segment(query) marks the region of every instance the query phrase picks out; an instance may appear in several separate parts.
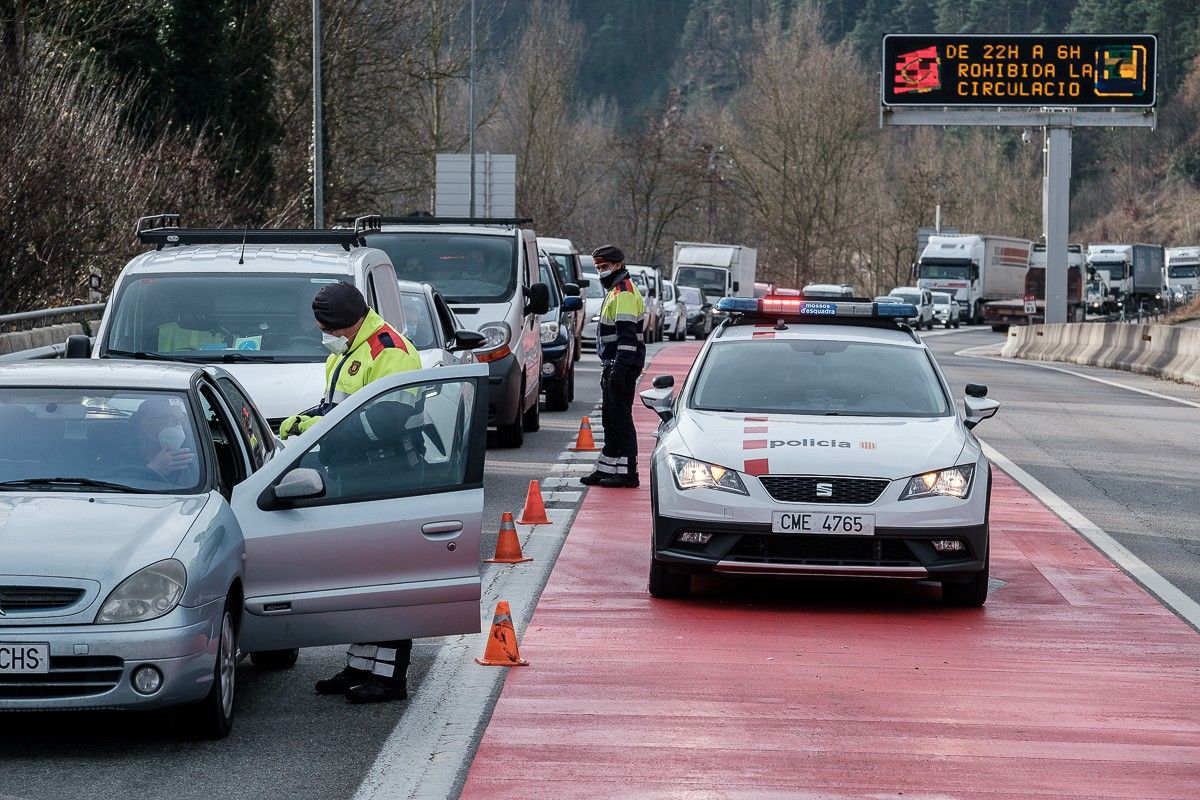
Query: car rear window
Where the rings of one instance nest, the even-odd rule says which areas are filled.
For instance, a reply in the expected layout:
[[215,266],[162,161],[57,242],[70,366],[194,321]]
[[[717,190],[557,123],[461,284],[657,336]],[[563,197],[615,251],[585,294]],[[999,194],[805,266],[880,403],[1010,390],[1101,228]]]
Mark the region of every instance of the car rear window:
[[949,415],[952,408],[925,349],[873,342],[779,339],[767,341],[734,341],[713,344],[701,366],[691,399],[691,407],[699,410],[814,415],[925,417]]

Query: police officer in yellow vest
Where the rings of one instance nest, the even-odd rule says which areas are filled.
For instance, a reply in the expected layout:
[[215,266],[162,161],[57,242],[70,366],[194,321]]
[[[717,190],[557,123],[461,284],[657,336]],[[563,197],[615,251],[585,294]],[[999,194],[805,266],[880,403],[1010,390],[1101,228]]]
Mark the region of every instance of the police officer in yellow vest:
[[603,366],[601,379],[602,395],[602,423],[605,435],[605,444],[594,473],[580,479],[582,484],[618,488],[634,488],[639,486],[637,467],[638,444],[632,414],[633,397],[638,378],[645,365],[644,325],[646,317],[644,299],[625,268],[625,254],[614,245],[604,245],[591,253],[602,284],[607,291],[601,309],[598,327],[598,353]]
[[[420,356],[413,343],[387,323],[373,310],[369,309],[361,292],[350,284],[339,282],[322,287],[312,304],[314,316],[322,333],[323,344],[331,353],[326,364],[326,389],[320,405],[284,420],[279,434],[284,438],[303,432],[344,399],[373,381],[394,374],[421,368]],[[331,678],[316,682],[318,694],[344,694],[352,703],[374,703],[407,698],[406,677],[412,647],[411,639],[350,645],[347,667]]]

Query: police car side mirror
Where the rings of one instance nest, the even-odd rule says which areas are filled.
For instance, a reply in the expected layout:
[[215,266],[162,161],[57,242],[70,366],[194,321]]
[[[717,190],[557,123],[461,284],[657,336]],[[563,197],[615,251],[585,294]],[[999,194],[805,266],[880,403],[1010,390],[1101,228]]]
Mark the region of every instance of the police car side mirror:
[[1000,408],[1000,403],[994,400],[975,397],[968,395],[964,401],[966,412],[964,423],[968,429],[972,429],[981,422],[994,416]]
[[983,398],[987,396],[988,392],[988,387],[984,385],[970,383],[966,385],[965,391],[968,396],[976,398]]
[[535,283],[525,290],[526,301],[525,314],[531,314],[540,315],[548,312],[550,307],[550,295],[548,287],[543,283]]
[[672,388],[655,388],[641,392],[639,396],[645,406],[656,413],[663,422],[669,422],[673,417],[673,410],[674,397]]
[[674,384],[674,375],[661,375],[654,378],[652,384],[653,388],[658,389],[666,389],[673,388]]

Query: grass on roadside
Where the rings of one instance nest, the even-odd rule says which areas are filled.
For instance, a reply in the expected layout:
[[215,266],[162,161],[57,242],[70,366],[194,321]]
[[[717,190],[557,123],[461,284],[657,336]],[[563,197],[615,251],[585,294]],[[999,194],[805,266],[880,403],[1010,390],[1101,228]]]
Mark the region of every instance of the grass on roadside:
[[1163,321],[1167,324],[1175,324],[1200,319],[1200,297],[1198,297],[1189,304],[1177,309],[1165,317]]

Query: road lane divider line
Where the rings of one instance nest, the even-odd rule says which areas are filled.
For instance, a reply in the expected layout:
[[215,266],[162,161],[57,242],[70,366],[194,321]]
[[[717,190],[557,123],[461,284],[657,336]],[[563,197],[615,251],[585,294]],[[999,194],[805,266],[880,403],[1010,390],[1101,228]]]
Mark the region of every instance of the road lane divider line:
[[1029,473],[981,439],[982,450],[989,459],[1058,516],[1098,550],[1188,624],[1200,632],[1200,605],[1106,532]]
[[1200,408],[1200,402],[1193,401],[1129,385],[1108,379],[1090,375],[1066,368],[1044,363],[1003,358],[996,356],[989,356],[970,352],[981,348],[967,348],[953,354],[957,356],[993,361],[1009,365],[1030,367],[1054,371],[1109,386],[1195,408]]

